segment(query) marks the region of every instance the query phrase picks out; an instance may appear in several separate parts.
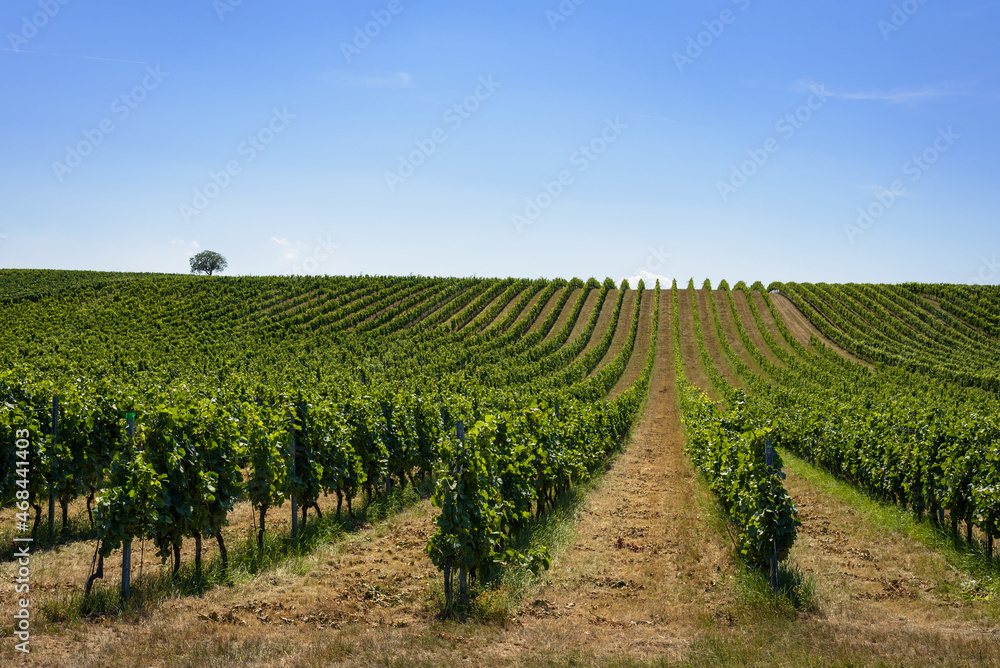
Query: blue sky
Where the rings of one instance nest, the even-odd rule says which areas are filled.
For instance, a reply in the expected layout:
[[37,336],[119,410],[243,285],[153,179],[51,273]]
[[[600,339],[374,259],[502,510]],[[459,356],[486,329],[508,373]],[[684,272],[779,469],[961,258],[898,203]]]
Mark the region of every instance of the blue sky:
[[0,9],[0,109],[0,266],[186,272],[190,253],[210,248],[228,257],[230,274],[396,274],[623,278],[644,271],[665,277],[738,280],[999,282],[1000,138],[1000,2],[957,0],[767,2],[743,0],[677,3],[587,0],[488,3],[418,0],[369,0],[346,3],[186,0],[134,3],[73,0],[13,0]]

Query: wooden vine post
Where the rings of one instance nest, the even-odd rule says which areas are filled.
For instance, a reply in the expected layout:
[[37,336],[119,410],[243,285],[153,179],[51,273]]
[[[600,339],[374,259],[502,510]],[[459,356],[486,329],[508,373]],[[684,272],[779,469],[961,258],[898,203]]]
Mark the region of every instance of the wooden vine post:
[[[468,587],[467,566],[463,564],[460,568],[459,573],[459,587],[460,601],[462,605],[468,604]],[[465,428],[463,420],[458,420],[456,424],[456,433],[461,447],[464,451],[465,445]]]
[[[293,479],[296,474],[297,445],[296,441],[297,437],[297,431],[299,423],[297,411],[297,407],[292,409],[291,451],[290,475]],[[290,498],[291,508],[291,537],[293,541],[297,538],[298,529],[297,506],[297,498],[295,492],[293,491]]]
[[[52,452],[55,456],[58,434],[58,413],[59,409],[58,396],[53,396],[52,404],[51,417]],[[52,540],[54,536],[55,506],[55,492],[53,488],[53,484],[50,479],[49,487],[48,502],[48,531],[49,539]]]
[[[772,528],[772,553],[770,563],[770,579],[772,590],[777,592],[778,588],[778,553],[777,530],[777,514],[776,512],[772,514],[773,527]],[[765,444],[765,459],[767,467],[772,473],[772,484],[774,475],[774,449],[771,441],[767,440]],[[773,492],[773,484],[768,487]],[[773,498],[768,502],[774,502],[777,500]]]
[[[131,563],[132,540],[130,539],[123,543],[123,554],[121,584],[121,593],[123,601],[128,601],[130,597]],[[135,420],[135,413],[127,413],[128,453],[130,457],[134,454]]]

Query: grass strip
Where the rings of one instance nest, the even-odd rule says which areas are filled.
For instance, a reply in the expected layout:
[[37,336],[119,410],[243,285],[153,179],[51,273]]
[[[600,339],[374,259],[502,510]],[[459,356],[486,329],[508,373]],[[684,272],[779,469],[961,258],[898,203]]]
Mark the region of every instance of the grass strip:
[[[949,565],[965,577],[958,593],[967,600],[1000,600],[1000,558],[989,558],[977,540],[970,544],[960,536],[953,535],[946,525],[934,526],[929,520],[916,518],[913,513],[897,505],[874,498],[858,488],[811,464],[786,449],[781,454],[786,470],[808,481],[823,493],[839,500],[855,509],[869,523],[879,529],[896,533],[915,541],[942,555]],[[939,583],[946,589],[950,586],[946,583]]]

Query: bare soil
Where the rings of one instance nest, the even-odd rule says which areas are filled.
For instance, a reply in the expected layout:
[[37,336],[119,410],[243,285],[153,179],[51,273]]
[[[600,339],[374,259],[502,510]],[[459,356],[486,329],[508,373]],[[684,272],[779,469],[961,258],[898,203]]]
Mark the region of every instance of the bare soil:
[[[583,308],[578,315],[567,341],[569,343],[575,342],[585,330],[590,317],[596,306],[599,295],[599,289],[592,289],[584,302]],[[574,295],[574,299],[566,303],[566,310],[572,310],[573,303],[578,295]],[[562,323],[557,325],[561,327]]]
[[726,358],[718,338],[718,334],[713,321],[708,297],[709,293],[703,289],[696,291],[700,329],[707,349],[717,368],[729,384],[736,388],[745,386],[742,381]]
[[[635,343],[626,368],[621,377],[609,394],[609,398],[615,398],[628,389],[634,381],[638,379],[646,363],[651,342],[652,321],[655,303],[655,291],[648,290],[644,292],[640,306],[640,316]],[[661,291],[661,319],[664,306],[670,306],[670,291]],[[630,318],[627,323],[622,323],[626,337],[631,325]],[[619,352],[624,344],[624,340],[619,347]],[[612,359],[606,357],[605,361]]]
[[715,291],[715,298],[720,320],[727,340],[730,346],[736,354],[750,369],[757,376],[765,379],[769,379],[768,375],[764,373],[758,363],[747,350],[738,332],[726,299],[726,293],[722,291]]
[[661,304],[658,353],[645,412],[636,425],[630,444],[616,460],[582,507],[575,527],[576,539],[556,561],[546,581],[519,617],[519,624],[508,633],[505,643],[533,648],[543,656],[564,657],[579,656],[586,666],[595,659],[599,666],[617,655],[646,661],[658,658],[683,658],[701,629],[731,597],[723,583],[733,575],[728,546],[716,533],[703,530],[705,509],[699,504],[700,488],[683,452],[684,432],[679,417],[677,388],[674,375],[669,291],[665,291]]
[[[517,297],[520,293],[515,294],[512,298],[507,299],[506,295],[506,289],[488,302],[480,311],[470,315],[459,331],[468,329],[471,325],[481,314],[486,312],[495,305],[499,303],[504,303],[504,308],[513,301],[516,301]],[[484,328],[490,324],[488,323],[482,327]],[[505,298],[508,301],[503,301]]]
[[704,391],[713,401],[718,401],[722,398],[711,384],[707,373],[703,366],[697,346],[693,327],[694,319],[689,290],[680,290],[678,294],[678,304],[679,318],[681,325],[681,351],[687,380]]
[[771,363],[780,368],[786,366],[774,354],[766,344],[759,331],[749,307],[745,294],[741,291],[732,291],[733,298],[740,321],[747,332],[753,344]]
[[[555,336],[565,325],[569,320],[574,305],[580,294],[581,288],[575,288],[563,306],[555,323],[543,339],[543,343],[547,342]],[[581,312],[579,317],[585,317],[586,307]],[[596,299],[596,296],[592,295],[587,299]]]
[[[509,317],[514,310],[518,302],[522,299],[525,291],[520,291],[514,296],[493,320],[485,325],[481,330],[484,331],[497,327]],[[542,289],[535,289],[536,286],[529,286],[527,290],[534,290],[533,295],[524,308],[518,313],[527,313],[539,299]]]
[[541,324],[545,322],[549,315],[560,299],[564,289],[557,289],[550,297],[528,329],[528,333],[531,333],[540,328]]
[[622,304],[622,308],[613,338],[607,351],[590,375],[598,372],[602,366],[613,360],[621,351],[628,336],[630,330],[632,313],[633,313],[638,292],[634,290],[628,290]]
[[[607,331],[611,325],[611,319],[618,297],[619,291],[616,289],[608,292],[602,307],[593,331],[588,342],[578,355],[577,359],[585,355],[599,344]],[[627,294],[623,301],[623,305],[629,298]],[[581,320],[585,317],[581,312]],[[587,314],[589,318],[589,311]]]
[[[821,340],[824,344],[842,356],[860,364],[866,363],[852,355],[821,333],[789,299],[783,295],[777,293],[769,295],[785,325],[795,338],[803,345],[809,347],[810,337],[814,336]],[[775,326],[772,331],[775,337],[780,339],[780,334]]]

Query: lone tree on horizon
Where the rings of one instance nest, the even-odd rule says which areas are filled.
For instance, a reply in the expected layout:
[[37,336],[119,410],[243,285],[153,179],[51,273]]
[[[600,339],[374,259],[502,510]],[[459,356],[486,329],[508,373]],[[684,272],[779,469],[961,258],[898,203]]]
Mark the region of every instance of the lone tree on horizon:
[[190,259],[191,273],[204,273],[210,276],[214,273],[223,271],[228,265],[227,260],[220,254],[216,252],[206,250],[195,255]]

